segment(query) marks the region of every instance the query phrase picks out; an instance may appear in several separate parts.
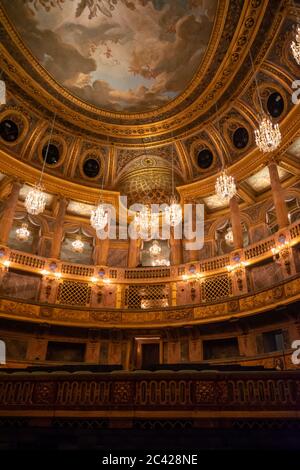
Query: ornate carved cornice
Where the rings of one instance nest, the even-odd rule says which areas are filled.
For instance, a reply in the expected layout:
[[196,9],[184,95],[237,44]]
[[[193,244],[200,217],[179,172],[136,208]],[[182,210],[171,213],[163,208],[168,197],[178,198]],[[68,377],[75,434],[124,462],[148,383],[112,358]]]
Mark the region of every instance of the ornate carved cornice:
[[260,50],[260,57],[264,57],[274,37],[274,33],[282,18],[281,13],[274,19],[281,3],[277,1],[266,2],[266,0],[245,2],[241,12],[239,2],[225,0],[220,2],[212,38],[200,70],[186,91],[179,97],[159,110],[142,114],[123,114],[106,112],[89,105],[74,97],[54,81],[38,63],[22,42],[3,11],[0,11],[4,40],[0,50],[0,54],[5,72],[19,89],[25,90],[28,97],[52,112],[56,108],[59,118],[73,126],[73,131],[80,132],[84,129],[89,131],[91,135],[103,138],[103,134],[109,134],[116,142],[128,144],[139,142],[142,136],[146,139],[148,146],[172,139],[172,132],[188,134],[214,114],[216,109],[211,109],[215,102],[220,100],[219,110],[231,96],[244,88],[243,77],[249,72],[249,65],[246,59],[249,47],[253,46],[256,50]]

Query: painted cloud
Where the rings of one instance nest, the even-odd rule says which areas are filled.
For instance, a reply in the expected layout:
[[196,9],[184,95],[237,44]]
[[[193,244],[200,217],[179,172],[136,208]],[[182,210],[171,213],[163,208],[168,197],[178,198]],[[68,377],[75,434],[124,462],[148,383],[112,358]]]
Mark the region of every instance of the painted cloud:
[[24,41],[49,73],[66,88],[81,99],[103,109],[124,112],[143,112],[158,108],[183,92],[199,68],[211,34],[215,12],[217,7],[217,0],[54,0],[13,0],[2,0],[2,4]]

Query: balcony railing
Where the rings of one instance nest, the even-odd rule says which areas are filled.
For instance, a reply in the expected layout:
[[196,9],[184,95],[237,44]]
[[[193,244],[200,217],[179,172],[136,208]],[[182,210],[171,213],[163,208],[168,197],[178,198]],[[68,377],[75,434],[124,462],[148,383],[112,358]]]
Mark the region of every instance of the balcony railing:
[[186,417],[199,416],[209,410],[216,416],[238,416],[242,413],[250,413],[250,416],[276,416],[277,411],[281,417],[291,417],[300,409],[300,371],[272,372],[274,371],[250,372],[200,372],[187,371],[183,372],[162,372],[149,374],[143,373],[90,373],[82,375],[77,373],[68,374],[63,372],[41,373],[0,373],[0,415],[21,414],[40,416],[69,415],[75,416],[92,410],[95,416],[99,413],[108,417],[112,410],[118,410],[118,416],[127,415],[129,412],[150,417],[152,411],[157,418],[172,410],[183,411]]
[[[250,245],[240,250],[234,250],[232,253],[206,259],[168,268],[164,267],[150,268],[110,268],[103,265],[103,274],[108,278],[113,271],[112,278],[120,282],[128,283],[128,280],[138,282],[142,282],[146,279],[150,282],[155,282],[159,279],[163,279],[165,282],[181,278],[183,274],[190,275],[192,266],[192,273],[206,274],[210,275],[218,271],[226,271],[228,265],[232,264],[232,257],[234,253],[238,252],[240,259],[250,263],[254,263],[272,256],[272,250],[276,245],[279,234],[283,235],[293,244],[300,242],[300,222],[298,221],[288,228],[270,236],[263,240]],[[49,265],[53,261],[33,254],[24,253],[4,247],[2,247],[6,255],[2,259],[7,259],[15,266],[21,269],[35,272],[38,270],[49,270]],[[56,271],[60,271],[65,276],[71,278],[83,278],[88,279],[99,274],[99,266],[86,265],[55,261],[57,265]]]

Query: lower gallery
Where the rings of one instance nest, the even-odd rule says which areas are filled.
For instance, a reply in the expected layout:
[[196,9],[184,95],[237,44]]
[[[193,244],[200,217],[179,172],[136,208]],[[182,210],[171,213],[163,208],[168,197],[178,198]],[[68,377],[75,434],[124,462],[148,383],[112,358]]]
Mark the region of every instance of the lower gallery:
[[195,453],[210,450],[299,450],[300,429],[300,2],[283,0],[130,0],[54,1],[2,0],[0,7],[0,289],[0,451],[98,450],[102,465],[136,466],[140,461],[137,452],[148,453],[149,464],[195,464]]

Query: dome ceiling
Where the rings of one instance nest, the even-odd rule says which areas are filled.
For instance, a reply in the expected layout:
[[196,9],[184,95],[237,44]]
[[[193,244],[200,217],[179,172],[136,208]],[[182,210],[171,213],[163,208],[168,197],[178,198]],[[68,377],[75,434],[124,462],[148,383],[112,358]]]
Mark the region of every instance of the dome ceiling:
[[[59,193],[67,187],[72,199],[92,204],[100,186],[110,193],[120,191],[133,200],[149,198],[165,199],[171,189],[172,163],[174,159],[175,184],[183,202],[202,199],[210,210],[223,210],[214,196],[215,177],[225,164],[237,181],[240,200],[250,204],[262,197],[269,184],[259,172],[265,167],[268,156],[261,154],[255,144],[254,131],[257,125],[261,105],[281,127],[282,143],[278,156],[282,169],[293,176],[299,174],[298,162],[286,152],[299,134],[299,107],[294,106],[291,99],[291,83],[298,78],[299,69],[289,52],[293,28],[299,9],[284,0],[218,0],[113,0],[109,1],[59,0],[2,0],[0,7],[0,63],[7,90],[7,104],[0,109],[0,172],[10,175],[12,166],[16,175],[30,185],[35,182],[43,165],[47,145],[51,141],[50,153],[46,157],[45,172],[49,193]],[[151,100],[116,100],[117,106],[111,101],[105,105],[94,101],[103,99],[103,93],[86,93],[100,81],[119,93],[125,88],[134,93],[147,82],[154,94]],[[144,50],[140,71],[135,75],[130,67],[140,48]],[[83,74],[89,77],[90,83],[78,80]],[[80,65],[88,63],[93,64],[93,71]],[[191,28],[191,21],[201,26],[200,30]],[[154,77],[146,78],[150,69],[155,70]],[[112,64],[117,56],[120,64]],[[172,97],[168,91],[173,83]],[[55,124],[52,132],[54,113]]]
[[8,15],[21,37],[42,66],[65,88],[80,99],[101,109],[116,112],[143,112],[159,108],[178,96],[184,91],[199,68],[210,39],[217,7],[217,0],[72,0],[51,2],[23,0],[3,0],[2,2]]

